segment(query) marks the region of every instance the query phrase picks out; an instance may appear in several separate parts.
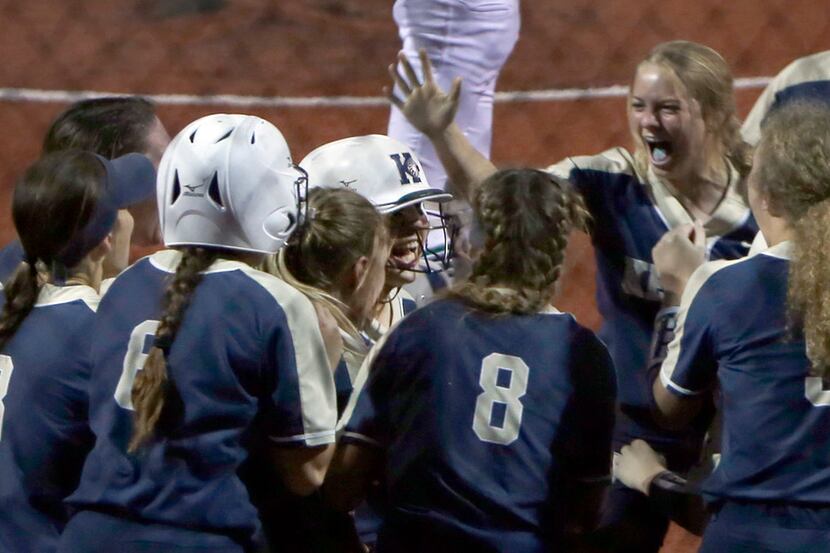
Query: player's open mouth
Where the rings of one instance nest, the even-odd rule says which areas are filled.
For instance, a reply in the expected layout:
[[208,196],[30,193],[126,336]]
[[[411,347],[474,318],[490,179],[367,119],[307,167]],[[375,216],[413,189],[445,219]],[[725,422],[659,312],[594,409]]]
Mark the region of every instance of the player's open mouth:
[[409,269],[415,267],[419,261],[421,254],[420,241],[416,238],[410,238],[396,241],[391,250],[390,259],[397,268],[402,269]]
[[648,149],[650,160],[654,166],[659,167],[665,166],[671,161],[673,150],[673,144],[669,141],[664,141],[647,138],[645,139],[645,143]]

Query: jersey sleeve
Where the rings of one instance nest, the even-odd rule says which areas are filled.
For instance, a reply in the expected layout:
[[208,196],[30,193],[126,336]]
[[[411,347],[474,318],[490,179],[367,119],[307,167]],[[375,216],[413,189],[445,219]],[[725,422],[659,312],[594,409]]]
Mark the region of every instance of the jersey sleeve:
[[712,325],[716,317],[717,303],[710,278],[718,270],[729,262],[717,261],[704,264],[691,276],[684,291],[678,311],[674,335],[660,370],[661,383],[670,391],[681,396],[690,396],[699,394],[709,389],[717,377],[717,362],[714,350],[713,329]]
[[616,379],[612,360],[605,347],[591,331],[580,327],[572,342],[571,372],[573,383],[573,394],[562,420],[563,435],[562,450],[563,465],[567,476],[587,483],[610,481],[612,457],[612,436],[615,417]]
[[277,298],[286,318],[274,326],[266,346],[266,368],[273,378],[272,391],[266,401],[263,418],[266,432],[272,442],[278,445],[318,446],[334,442],[337,411],[334,377],[329,365],[327,354],[314,309],[310,301],[299,293],[292,291]]
[[606,202],[605,196],[608,192],[607,181],[621,175],[636,177],[634,159],[630,153],[622,148],[614,148],[595,155],[568,157],[544,169],[553,177],[564,180],[568,180],[583,197],[590,212],[596,217]]
[[357,443],[385,448],[389,437],[388,428],[386,424],[386,402],[395,368],[391,362],[394,350],[396,325],[375,344],[365,359],[353,384],[354,388],[348,404],[338,424],[341,443]]

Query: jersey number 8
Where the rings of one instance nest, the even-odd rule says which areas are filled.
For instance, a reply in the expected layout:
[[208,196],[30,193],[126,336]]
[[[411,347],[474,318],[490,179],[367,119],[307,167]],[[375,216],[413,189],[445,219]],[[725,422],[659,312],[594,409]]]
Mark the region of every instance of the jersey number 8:
[[520,400],[526,393],[528,384],[529,367],[520,357],[494,353],[484,358],[482,362],[479,383],[483,391],[477,398],[473,426],[476,437],[485,442],[503,445],[509,445],[518,438],[523,411],[523,405]]

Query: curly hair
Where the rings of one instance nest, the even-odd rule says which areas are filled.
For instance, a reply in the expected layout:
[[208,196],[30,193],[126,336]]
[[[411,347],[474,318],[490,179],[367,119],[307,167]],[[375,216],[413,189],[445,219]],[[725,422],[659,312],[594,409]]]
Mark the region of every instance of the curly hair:
[[476,192],[473,205],[476,225],[485,238],[483,249],[476,259],[469,279],[453,287],[449,294],[460,298],[483,310],[498,313],[526,314],[538,312],[550,301],[555,284],[559,278],[569,234],[574,229],[585,229],[589,216],[581,197],[567,181],[561,181],[542,171],[531,169],[506,169],[498,172],[487,178]]
[[[646,63],[653,63],[669,69],[680,81],[691,98],[697,101],[700,106],[706,130],[714,136],[727,158],[738,171],[742,178],[746,177],[751,169],[752,155],[751,146],[744,141],[740,132],[741,123],[737,115],[733,87],[733,76],[726,62],[718,52],[704,45],[688,41],[678,40],[659,44],[641,61],[638,67]],[[638,140],[636,158],[642,169],[647,166],[647,155]]]
[[807,348],[815,370],[825,376],[830,375],[830,263],[830,149],[830,108],[823,104],[804,102],[795,102],[774,110],[765,119],[757,152],[753,179],[761,195],[767,199],[771,213],[787,220],[794,230],[794,249],[788,283],[788,298],[791,320],[796,325],[803,324]]

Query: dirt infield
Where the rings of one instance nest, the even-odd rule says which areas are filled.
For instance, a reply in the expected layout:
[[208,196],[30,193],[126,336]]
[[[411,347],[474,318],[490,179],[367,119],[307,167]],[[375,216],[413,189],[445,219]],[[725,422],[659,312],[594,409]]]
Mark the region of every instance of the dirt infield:
[[[0,87],[57,90],[90,90],[151,94],[232,94],[266,96],[377,96],[387,80],[385,68],[400,47],[391,16],[391,0],[165,0],[109,1],[101,0],[0,0],[0,17],[4,23],[0,41]],[[503,71],[498,90],[535,90],[627,84],[637,60],[657,42],[678,38],[701,41],[721,51],[738,76],[772,76],[791,59],[830,47],[828,6],[809,0],[735,0],[726,5],[716,0],[665,0],[660,2],[580,0],[525,0],[522,4],[522,33],[515,52]],[[628,143],[622,97],[549,102],[515,102],[496,105],[493,156],[498,164],[546,165],[570,154],[596,153],[611,146]],[[6,131],[0,151],[0,244],[13,237],[8,202],[14,178],[37,156],[44,131],[65,102],[41,103],[24,94],[19,100],[0,100],[0,128]],[[284,132],[297,160],[320,143],[344,136],[384,131],[389,108],[326,108],[237,109],[273,120]],[[595,328],[599,322],[593,299],[593,263],[587,238],[578,236],[570,249],[559,305]],[[223,106],[161,105],[158,112],[172,134],[196,116],[229,109]],[[694,550],[696,540],[675,530],[663,551],[682,552]],[[749,90],[738,93],[740,112],[745,113],[760,90]]]

